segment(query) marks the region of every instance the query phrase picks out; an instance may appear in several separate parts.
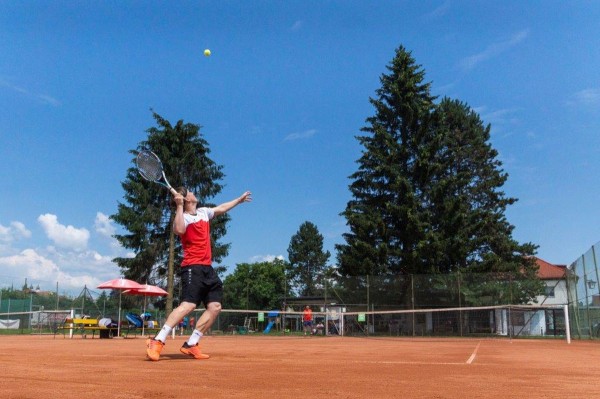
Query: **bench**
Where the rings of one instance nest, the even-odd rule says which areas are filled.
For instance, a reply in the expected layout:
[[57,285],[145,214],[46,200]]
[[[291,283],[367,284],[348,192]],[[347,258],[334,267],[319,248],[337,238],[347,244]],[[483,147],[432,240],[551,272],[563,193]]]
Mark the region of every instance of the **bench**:
[[[160,331],[162,327],[160,326],[158,322],[154,321],[144,321],[144,328],[138,326],[129,322],[126,333],[127,335],[132,334],[136,337],[138,332],[142,335],[142,330],[145,335],[148,335],[150,332],[153,336]],[[122,330],[123,332],[123,327]]]
[[118,328],[116,327],[112,327],[100,326],[98,323],[98,319],[82,318],[66,318],[62,324],[56,328],[54,338],[61,330],[64,338],[68,331],[74,334],[81,334],[82,338],[87,338],[88,333],[91,333],[93,339],[97,331],[100,338],[111,338],[117,334]]

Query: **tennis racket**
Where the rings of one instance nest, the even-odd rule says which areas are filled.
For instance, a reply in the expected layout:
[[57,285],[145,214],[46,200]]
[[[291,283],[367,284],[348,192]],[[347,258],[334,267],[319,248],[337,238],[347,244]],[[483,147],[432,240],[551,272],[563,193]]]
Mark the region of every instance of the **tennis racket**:
[[172,188],[165,175],[162,163],[158,156],[149,150],[143,150],[138,153],[136,160],[136,165],[141,176],[145,179],[159,184],[169,189],[172,194],[176,196],[177,192]]

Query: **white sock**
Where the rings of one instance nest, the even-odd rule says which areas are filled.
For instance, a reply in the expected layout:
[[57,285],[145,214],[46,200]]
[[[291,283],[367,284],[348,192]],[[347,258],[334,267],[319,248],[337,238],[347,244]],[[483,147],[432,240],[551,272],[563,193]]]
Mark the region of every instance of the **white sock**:
[[164,344],[169,334],[172,330],[172,328],[165,324],[160,331],[155,337],[154,339],[157,340],[162,341]]
[[195,329],[191,335],[187,342],[188,346],[193,346],[197,345],[200,339],[202,338],[203,334],[203,333],[196,329]]

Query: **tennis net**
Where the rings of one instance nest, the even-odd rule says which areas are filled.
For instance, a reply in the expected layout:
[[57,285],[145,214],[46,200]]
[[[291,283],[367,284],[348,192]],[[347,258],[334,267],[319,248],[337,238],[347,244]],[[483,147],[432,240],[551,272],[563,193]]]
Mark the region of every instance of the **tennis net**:
[[[318,335],[368,336],[437,336],[460,337],[505,337],[509,338],[538,337],[569,338],[568,333],[568,310],[563,306],[508,305],[450,308],[412,309],[375,311],[362,311],[342,306],[313,306],[313,321],[310,333]],[[300,334],[304,332],[302,312],[291,309],[284,311],[238,310],[224,309],[213,326],[213,331],[225,334],[250,334],[254,333],[273,334]]]

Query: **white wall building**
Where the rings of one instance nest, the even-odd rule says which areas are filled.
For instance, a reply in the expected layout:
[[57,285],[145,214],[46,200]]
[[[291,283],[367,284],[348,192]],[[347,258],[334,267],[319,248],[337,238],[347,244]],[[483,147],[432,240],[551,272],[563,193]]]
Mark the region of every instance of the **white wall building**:
[[537,273],[539,278],[543,281],[546,286],[544,295],[541,295],[536,298],[538,305],[564,305],[568,304],[568,294],[566,277],[567,267],[566,265],[557,265],[551,264],[539,258],[536,258],[536,263],[539,269]]

